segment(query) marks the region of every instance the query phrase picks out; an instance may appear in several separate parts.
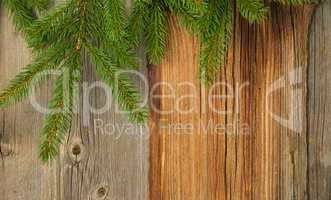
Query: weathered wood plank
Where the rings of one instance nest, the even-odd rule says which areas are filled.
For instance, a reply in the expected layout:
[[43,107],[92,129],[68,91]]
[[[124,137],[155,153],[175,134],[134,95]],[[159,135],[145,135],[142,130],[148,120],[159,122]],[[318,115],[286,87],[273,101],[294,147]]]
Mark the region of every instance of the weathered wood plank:
[[[206,154],[206,136],[201,134],[200,123],[200,108],[198,69],[197,50],[199,46],[197,39],[193,37],[179,25],[176,18],[171,17],[169,21],[170,29],[170,37],[165,58],[160,66],[150,66],[151,73],[151,101],[152,117],[150,127],[151,134],[150,143],[150,187],[151,185],[150,199],[203,199],[206,194],[205,188],[207,181],[205,172]],[[183,96],[180,95],[193,95],[193,98],[184,98],[180,101],[176,101]],[[190,130],[184,130],[186,125],[194,127]],[[193,108],[193,113],[184,113]]]
[[[305,116],[306,89],[307,46],[308,26],[313,7],[286,8],[273,4],[270,18],[259,25],[249,25],[236,14],[234,32],[228,57],[228,62],[219,79],[221,83],[209,93],[198,81],[198,47],[197,40],[186,32],[179,24],[175,18],[170,18],[170,37],[165,58],[159,66],[151,66],[151,82],[155,84],[161,81],[168,82],[160,86],[155,93],[163,95],[163,99],[152,99],[162,112],[173,109],[172,113],[160,113],[153,111],[151,129],[150,152],[150,199],[307,199],[307,152]],[[185,89],[179,85],[184,82],[189,82],[197,95],[180,103],[181,109],[195,108],[191,113],[179,112],[176,104],[183,95],[192,94],[191,90]],[[169,98],[170,86],[174,88],[174,97]],[[296,87],[300,87],[301,93],[292,93]],[[217,95],[209,103],[209,95]],[[211,122],[214,126],[206,130]],[[281,122],[276,116],[284,118]],[[222,112],[217,113],[212,108]]]
[[308,164],[309,162],[309,193],[310,199],[323,200],[331,199],[331,134],[330,130],[331,126],[331,89],[330,85],[331,65],[331,1],[324,1],[324,3],[319,6],[316,12],[311,26],[310,45],[308,81],[309,90],[308,119],[308,131],[307,135],[309,139],[308,153],[309,157]]
[[[44,199],[49,197],[43,193],[45,186],[42,184],[46,177],[44,169],[38,160],[37,155],[38,132],[36,131],[41,125],[42,115],[37,113],[26,100],[24,103],[1,110],[1,122],[0,145],[1,150],[0,181],[0,199]],[[23,68],[31,59],[31,55],[29,51],[25,46],[24,41],[15,30],[7,16],[7,12],[5,12],[1,8],[0,25],[0,70],[1,88]],[[47,99],[50,86],[48,81],[41,90],[37,92],[36,96],[40,102],[44,103]]]
[[[114,106],[101,114],[91,114],[89,108],[82,105],[87,102],[85,96],[93,107],[97,109],[112,101],[111,99],[106,99],[104,91],[97,87],[93,89],[93,85],[98,79],[90,62],[86,59],[82,68],[83,76],[80,102],[71,133],[66,143],[62,146],[59,158],[47,166],[43,166],[39,160],[37,154],[39,131],[42,125],[43,115],[37,112],[30,104],[27,99],[24,103],[1,110],[0,147],[1,154],[0,179],[0,200],[11,200],[28,199],[43,200],[50,199],[54,200],[107,199],[147,199],[148,191],[148,133],[146,129],[139,129],[126,120],[125,115],[115,113]],[[0,19],[0,72],[1,88],[12,78],[32,59],[30,52],[25,46],[24,40],[14,30],[6,12],[2,8]],[[45,106],[51,95],[53,81],[48,80],[38,92],[35,98]],[[145,60],[142,54],[141,65],[145,67]],[[142,67],[141,72],[145,73],[146,69]]]
[[[145,129],[141,130],[134,126],[126,119],[125,115],[109,111],[101,114],[93,114],[83,109],[81,102],[80,113],[77,117],[72,133],[68,142],[69,146],[69,154],[72,154],[71,159],[66,160],[64,165],[68,167],[65,173],[65,184],[67,184],[64,196],[71,199],[85,199],[88,197],[96,200],[105,198],[110,199],[146,199],[148,192],[147,169],[148,171],[148,135]],[[111,100],[105,98],[104,91],[97,87],[90,95],[89,99],[93,108],[100,109],[106,102]],[[95,74],[95,68],[86,59],[86,66],[83,73],[83,81],[82,85],[89,85],[89,87],[98,80]],[[70,152],[78,144],[82,150],[82,157],[77,159],[75,155]],[[114,105],[110,109],[115,110]],[[85,89],[81,88],[81,93]]]

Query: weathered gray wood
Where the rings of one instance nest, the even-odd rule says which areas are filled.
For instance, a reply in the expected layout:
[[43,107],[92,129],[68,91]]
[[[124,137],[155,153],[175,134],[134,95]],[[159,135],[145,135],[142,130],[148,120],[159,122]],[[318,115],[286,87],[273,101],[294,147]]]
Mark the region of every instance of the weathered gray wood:
[[[47,173],[40,163],[37,158],[37,151],[38,133],[37,131],[41,124],[42,116],[34,111],[32,107],[26,101],[16,106],[12,106],[1,111],[1,127],[0,138],[1,158],[0,163],[0,200],[15,199],[44,199],[45,186],[42,184],[50,173]],[[31,60],[30,53],[21,37],[16,33],[8,17],[7,13],[1,10],[0,25],[0,72],[1,88],[23,68]],[[47,98],[48,84],[45,84],[43,88],[38,92],[37,96],[43,103]]]
[[308,127],[309,146],[308,150],[309,154],[309,195],[311,200],[327,200],[331,199],[331,1],[325,1],[317,10],[311,26],[310,47],[310,58],[308,75],[309,79],[308,81],[309,88],[308,121],[309,129]]
[[[39,130],[42,125],[43,115],[37,112],[30,104],[28,100],[1,111],[0,118],[1,123],[0,128],[0,200],[23,200],[27,199],[42,200],[72,200],[89,199],[93,200],[106,199],[147,199],[148,191],[147,171],[148,167],[148,141],[146,129],[142,131],[138,129],[127,131],[134,126],[129,123],[124,115],[115,113],[113,109],[108,111],[101,115],[84,112],[80,103],[79,111],[73,124],[71,133],[65,145],[62,146],[59,158],[47,166],[43,166],[37,157],[37,151]],[[32,58],[30,52],[25,46],[24,40],[15,31],[8,18],[8,14],[1,8],[0,25],[0,85],[2,89]],[[93,68],[87,58],[83,68],[83,82],[88,87],[98,79]],[[48,80],[37,93],[36,97],[44,106],[50,98],[52,89],[52,81]],[[105,102],[104,93],[98,89],[90,91],[90,103],[96,108],[102,107]],[[105,125],[117,127],[112,135],[102,134],[102,130],[94,127],[94,120],[102,120]],[[142,66],[146,62],[142,58]],[[143,73],[147,70],[142,68]]]

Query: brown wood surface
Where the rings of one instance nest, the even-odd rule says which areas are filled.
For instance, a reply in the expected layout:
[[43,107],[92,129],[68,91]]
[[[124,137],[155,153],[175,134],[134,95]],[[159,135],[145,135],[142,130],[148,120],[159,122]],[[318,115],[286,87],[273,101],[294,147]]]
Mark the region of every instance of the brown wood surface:
[[[258,199],[308,199],[307,146],[306,104],[307,100],[307,79],[308,29],[313,7],[284,7],[273,4],[269,19],[259,25],[251,25],[241,19],[237,14],[234,20],[234,34],[232,39],[226,68],[222,70],[219,81],[226,84],[213,88],[212,93],[201,85],[198,79],[198,56],[199,44],[196,38],[186,32],[175,17],[170,17],[170,37],[165,58],[159,66],[150,66],[150,76],[151,84],[156,84],[161,81],[167,82],[151,92],[153,94],[163,95],[163,99],[151,98],[151,104],[163,111],[174,110],[170,113],[161,113],[153,111],[150,127],[151,134],[150,145],[150,199]],[[286,119],[281,125],[267,112],[271,112]],[[188,82],[195,86],[193,90],[182,87],[181,82]],[[193,112],[186,114],[175,108],[179,106],[182,110],[193,108]],[[272,85],[279,82],[281,87],[267,95],[272,89]],[[180,96],[194,94],[194,98],[186,98],[178,103]],[[218,110],[231,112],[226,114],[217,113],[210,108],[211,105]],[[212,95],[223,95],[223,97],[215,98],[208,102],[208,97]],[[241,93],[236,98],[232,97],[236,91]],[[215,125],[206,130],[210,123]],[[302,93],[293,93],[298,90]],[[174,94],[174,98],[168,96]],[[172,86],[173,90],[168,89]]]

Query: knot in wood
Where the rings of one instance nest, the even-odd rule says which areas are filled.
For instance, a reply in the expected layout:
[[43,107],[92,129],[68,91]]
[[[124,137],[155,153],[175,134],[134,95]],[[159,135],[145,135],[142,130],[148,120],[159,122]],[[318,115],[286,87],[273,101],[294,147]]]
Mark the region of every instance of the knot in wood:
[[86,154],[86,150],[85,147],[82,142],[81,138],[77,138],[79,137],[75,138],[72,138],[72,140],[69,145],[67,151],[70,159],[72,163],[76,164],[82,161]]
[[97,191],[97,197],[100,198],[104,197],[105,196],[107,191],[105,187],[101,186],[103,187],[100,187]]
[[104,184],[99,184],[93,192],[92,190],[91,199],[94,200],[102,200],[106,199],[107,195],[108,197],[109,190],[109,186],[107,184],[103,183]]
[[81,153],[81,149],[80,145],[77,144],[73,146],[72,149],[72,154],[76,156],[80,154]]
[[6,144],[0,143],[0,156],[3,157],[8,157],[14,153],[12,147],[10,145]]

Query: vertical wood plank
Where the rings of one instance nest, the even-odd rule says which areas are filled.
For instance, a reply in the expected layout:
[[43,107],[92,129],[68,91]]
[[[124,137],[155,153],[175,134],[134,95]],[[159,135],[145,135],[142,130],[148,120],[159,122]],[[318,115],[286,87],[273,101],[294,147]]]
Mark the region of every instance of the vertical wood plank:
[[[219,79],[221,83],[210,92],[200,85],[198,78],[197,41],[182,28],[175,18],[170,18],[170,37],[165,58],[159,66],[151,66],[151,79],[154,84],[164,80],[174,87],[175,98],[168,98],[169,86],[163,84],[157,91],[164,99],[152,99],[162,111],[175,110],[175,112],[162,114],[153,111],[151,126],[150,153],[150,199],[307,199],[307,153],[305,104],[306,106],[306,82],[308,27],[313,9],[309,7],[285,7],[273,4],[270,18],[259,25],[250,25],[237,14],[234,20],[234,32],[228,57],[228,62]],[[187,108],[195,104],[199,107],[189,114],[179,113],[175,102],[189,91],[177,86],[183,81],[192,83],[199,95],[197,99],[183,103]],[[187,136],[183,130],[172,129],[186,124],[190,124],[194,127]],[[270,113],[287,120],[282,122]],[[212,108],[221,111],[228,111],[228,113],[217,113]],[[292,93],[299,86],[301,93]],[[219,96],[209,100],[210,95]],[[213,127],[206,129],[211,122]],[[274,91],[272,86],[280,88]]]
[[315,14],[311,27],[309,59],[308,86],[309,91],[308,118],[308,130],[307,134],[309,141],[308,151],[309,161],[309,195],[310,199],[323,200],[331,199],[331,194],[330,190],[331,186],[331,137],[330,133],[331,123],[330,119],[331,103],[330,89],[331,61],[331,1],[324,1],[318,8]]
[[[43,185],[44,178],[48,176],[37,157],[38,129],[41,125],[42,115],[35,111],[28,101],[24,101],[23,103],[1,110],[0,154],[0,194],[0,199],[49,199],[51,198],[42,191],[46,191]],[[1,88],[23,68],[27,64],[31,61],[31,56],[30,52],[26,47],[24,41],[15,30],[8,17],[8,13],[1,9],[0,24],[0,71]],[[47,81],[40,90],[35,93],[39,103],[44,105],[48,98],[48,92],[51,87],[50,82]]]
[[[28,100],[1,111],[0,153],[0,200],[9,200],[30,199],[43,200],[47,199],[54,200],[75,200],[88,199],[92,200],[109,199],[147,199],[148,191],[148,132],[146,128],[136,127],[127,120],[125,115],[115,112],[113,100],[106,98],[103,90],[99,87],[93,88],[93,84],[99,80],[95,73],[95,68],[91,64],[87,56],[82,67],[83,78],[81,88],[80,104],[77,105],[79,113],[77,113],[66,143],[61,147],[60,154],[57,159],[47,166],[42,165],[37,156],[37,149],[39,138],[39,133],[43,120],[43,115],[35,110],[30,104]],[[2,8],[0,19],[0,68],[1,88],[21,70],[32,58],[30,52],[25,46],[24,40],[14,30],[6,12]],[[36,98],[42,105],[46,105],[52,93],[53,80],[47,80],[40,90],[37,90]],[[92,107],[96,109],[103,107],[106,102],[112,102],[112,108],[101,114],[92,114],[88,108],[82,106],[83,98],[88,95],[84,92],[84,87],[89,90],[88,100]],[[141,74],[146,73],[144,54],[141,56]],[[146,85],[140,84],[142,90],[146,90]]]
[[[200,124],[200,90],[200,86],[198,76],[198,58],[197,60],[199,44],[197,39],[193,37],[178,24],[178,20],[174,17],[169,17],[170,37],[167,47],[167,51],[164,60],[160,66],[150,66],[151,84],[151,104],[152,114],[150,128],[151,133],[150,146],[151,157],[150,158],[150,199],[203,199],[206,194],[206,173],[205,169],[206,157],[206,137],[201,133]],[[187,98],[177,101],[183,95],[191,95],[194,97]],[[192,109],[192,113],[185,114],[187,111]],[[193,126],[187,128],[184,126]]]

